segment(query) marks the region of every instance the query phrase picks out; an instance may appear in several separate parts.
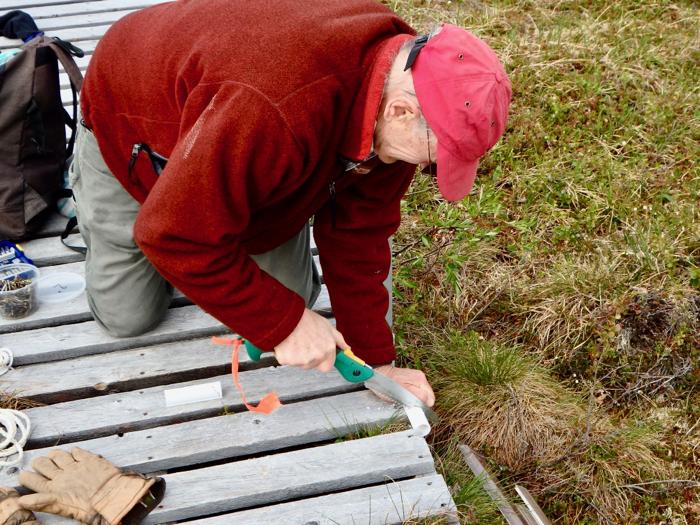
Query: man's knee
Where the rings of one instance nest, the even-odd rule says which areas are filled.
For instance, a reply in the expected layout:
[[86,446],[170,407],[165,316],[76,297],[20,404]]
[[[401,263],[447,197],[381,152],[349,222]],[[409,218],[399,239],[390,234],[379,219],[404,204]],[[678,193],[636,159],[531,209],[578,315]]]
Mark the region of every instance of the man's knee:
[[94,318],[98,325],[110,335],[121,338],[139,336],[155,328],[163,319],[167,312],[169,300],[158,305],[150,305],[150,308],[129,308],[127,305],[117,311],[110,308],[101,307],[88,294],[88,302]]

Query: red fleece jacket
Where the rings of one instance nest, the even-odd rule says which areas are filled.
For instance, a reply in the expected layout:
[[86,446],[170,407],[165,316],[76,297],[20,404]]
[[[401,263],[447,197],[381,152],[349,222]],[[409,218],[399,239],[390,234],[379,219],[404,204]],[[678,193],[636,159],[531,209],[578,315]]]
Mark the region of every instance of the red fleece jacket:
[[[130,194],[142,204],[134,229],[134,239],[158,271],[195,303],[259,347],[270,350],[286,338],[297,324],[305,307],[301,297],[258,268],[248,254],[263,253],[289,240],[314,216],[314,234],[339,331],[358,354],[371,363],[386,363],[395,357],[391,331],[384,319],[389,299],[382,284],[391,266],[388,240],[400,223],[400,200],[409,186],[415,167],[401,162],[377,167],[366,176],[344,171],[338,155],[360,161],[371,153],[373,130],[389,65],[401,44],[415,32],[385,6],[370,0],[283,0],[274,2],[238,0],[183,0],[138,11],[115,23],[100,42],[88,69],[81,97],[83,119],[94,132],[107,165]],[[130,173],[128,167],[133,144],[144,143],[170,159],[158,178],[144,154],[139,157]],[[333,226],[329,187],[334,181],[337,194]]]

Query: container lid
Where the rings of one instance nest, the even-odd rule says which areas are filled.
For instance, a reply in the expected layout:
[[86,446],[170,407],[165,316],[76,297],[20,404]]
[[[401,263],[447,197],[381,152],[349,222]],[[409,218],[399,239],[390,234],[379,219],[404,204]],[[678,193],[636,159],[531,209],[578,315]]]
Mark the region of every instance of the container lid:
[[34,265],[23,263],[12,263],[8,264],[0,264],[0,280],[14,280],[20,278],[35,280],[39,275],[39,270]]
[[40,302],[49,303],[58,303],[68,301],[80,295],[84,290],[86,285],[84,277],[76,273],[66,272],[56,272],[41,277],[37,282],[37,295]]

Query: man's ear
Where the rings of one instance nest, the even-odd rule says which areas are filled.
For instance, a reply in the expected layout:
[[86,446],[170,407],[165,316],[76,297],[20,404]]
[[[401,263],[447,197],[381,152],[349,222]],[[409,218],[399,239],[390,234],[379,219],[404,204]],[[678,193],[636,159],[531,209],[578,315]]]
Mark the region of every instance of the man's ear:
[[421,112],[416,100],[410,97],[401,94],[388,99],[384,109],[383,116],[386,121],[399,120],[405,120],[407,121],[420,116]]

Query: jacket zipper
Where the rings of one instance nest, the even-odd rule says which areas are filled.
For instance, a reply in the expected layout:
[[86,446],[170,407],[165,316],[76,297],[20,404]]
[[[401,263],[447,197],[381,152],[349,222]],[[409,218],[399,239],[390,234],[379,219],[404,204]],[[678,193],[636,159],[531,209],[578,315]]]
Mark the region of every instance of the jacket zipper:
[[336,191],[335,180],[332,180],[329,184],[330,201],[331,209],[331,214],[332,226],[334,230],[336,227],[336,215],[337,211],[336,204]]

